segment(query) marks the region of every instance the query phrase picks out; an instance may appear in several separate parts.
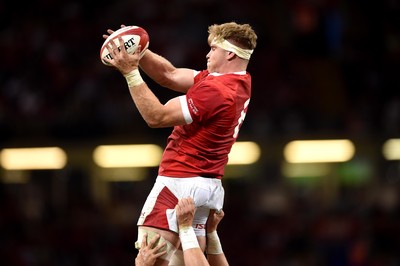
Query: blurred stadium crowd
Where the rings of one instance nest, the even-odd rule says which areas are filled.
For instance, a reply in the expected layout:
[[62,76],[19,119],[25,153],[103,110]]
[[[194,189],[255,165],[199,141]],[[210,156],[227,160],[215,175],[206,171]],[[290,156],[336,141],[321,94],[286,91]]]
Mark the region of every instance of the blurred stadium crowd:
[[[249,0],[245,2],[236,0],[111,1],[58,1],[40,0],[23,3],[7,1],[0,2],[0,47],[3,62],[0,66],[0,148],[20,146],[51,145],[95,145],[104,141],[163,142],[171,129],[156,130],[147,128],[131,101],[124,79],[115,71],[101,64],[98,51],[103,41],[102,36],[108,28],[118,29],[121,24],[141,25],[150,34],[150,49],[166,57],[178,66],[204,69],[206,62],[208,25],[231,21],[251,24],[259,36],[258,45],[250,63],[249,71],[253,77],[253,97],[240,137],[266,143],[301,138],[351,138],[363,143],[378,143],[387,138],[400,137],[400,2],[395,0],[341,0]],[[400,265],[399,189],[400,167],[398,162],[388,163],[377,156],[377,166],[366,183],[349,186],[338,185],[336,197],[330,198],[314,184],[295,186],[283,179],[279,172],[279,161],[263,165],[259,175],[250,179],[242,178],[226,181],[226,217],[220,228],[223,246],[231,265],[272,265],[383,266]],[[144,182],[110,184],[111,199],[105,204],[99,204],[91,198],[90,175],[83,169],[71,167],[61,171],[33,171],[30,182],[24,185],[0,183],[0,265],[132,265],[135,254],[133,243],[136,237],[136,219],[156,174],[156,168]],[[162,102],[175,94],[147,80]]]

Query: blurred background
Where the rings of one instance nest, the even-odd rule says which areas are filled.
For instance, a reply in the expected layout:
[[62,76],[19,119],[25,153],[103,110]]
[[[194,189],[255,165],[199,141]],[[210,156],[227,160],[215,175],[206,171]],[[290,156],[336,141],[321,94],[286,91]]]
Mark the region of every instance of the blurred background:
[[[93,151],[100,145],[137,144],[155,144],[163,148],[171,129],[149,129],[141,118],[130,97],[125,81],[117,71],[103,65],[99,59],[99,51],[106,29],[118,29],[121,24],[143,26],[150,34],[150,49],[164,56],[177,66],[201,69],[206,68],[207,29],[210,24],[233,21],[251,24],[258,35],[258,44],[248,69],[253,78],[253,97],[238,140],[255,142],[260,149],[258,160],[250,165],[229,166],[223,182],[226,191],[225,218],[218,229],[224,250],[231,265],[322,265],[343,266],[380,265],[385,266],[400,265],[400,221],[399,212],[400,158],[386,158],[382,148],[386,140],[400,138],[400,2],[396,0],[265,0],[218,0],[76,1],[59,1],[40,0],[26,2],[0,1],[0,49],[3,62],[0,66],[0,194],[0,265],[56,265],[61,266],[86,265],[133,265],[135,256],[136,223],[140,210],[157,174],[157,166],[104,168],[94,162]],[[292,140],[321,140],[346,139],[353,143],[354,153],[345,161],[306,164],[309,171],[293,171],[293,164],[287,161],[284,150]],[[7,167],[5,155],[10,148],[60,147],[65,163],[54,169],[19,169]],[[142,75],[163,103],[177,94],[160,87]]]

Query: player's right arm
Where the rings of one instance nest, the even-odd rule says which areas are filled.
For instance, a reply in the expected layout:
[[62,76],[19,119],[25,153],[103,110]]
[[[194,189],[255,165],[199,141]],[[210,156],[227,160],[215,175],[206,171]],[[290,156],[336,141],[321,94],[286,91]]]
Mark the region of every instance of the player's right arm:
[[155,53],[148,49],[143,56],[140,61],[139,66],[149,77],[162,86],[178,92],[186,93],[189,88],[194,84],[194,70],[186,68],[177,68],[169,61],[165,58]]

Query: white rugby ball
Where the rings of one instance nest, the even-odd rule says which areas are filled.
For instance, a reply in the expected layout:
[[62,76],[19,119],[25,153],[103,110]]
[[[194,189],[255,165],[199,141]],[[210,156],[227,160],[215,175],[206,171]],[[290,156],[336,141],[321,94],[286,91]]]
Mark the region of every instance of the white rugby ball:
[[112,33],[104,42],[100,50],[100,58],[103,64],[110,66],[107,62],[103,60],[105,58],[112,59],[112,55],[108,51],[107,47],[111,40],[113,40],[117,47],[120,48],[118,37],[121,36],[125,47],[128,53],[130,54],[134,53],[139,45],[141,46],[141,56],[143,56],[149,45],[149,36],[147,32],[142,28],[138,26],[125,26]]

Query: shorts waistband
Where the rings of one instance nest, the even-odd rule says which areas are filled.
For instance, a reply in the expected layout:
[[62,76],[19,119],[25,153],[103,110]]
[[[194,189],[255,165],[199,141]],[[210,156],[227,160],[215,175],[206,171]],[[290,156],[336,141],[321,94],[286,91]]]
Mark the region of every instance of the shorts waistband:
[[198,177],[210,179],[222,179],[218,177],[217,176],[209,175],[204,175],[192,176],[182,177],[178,177],[166,176],[158,175],[158,177],[167,178],[176,178],[180,179],[193,178],[198,178]]

